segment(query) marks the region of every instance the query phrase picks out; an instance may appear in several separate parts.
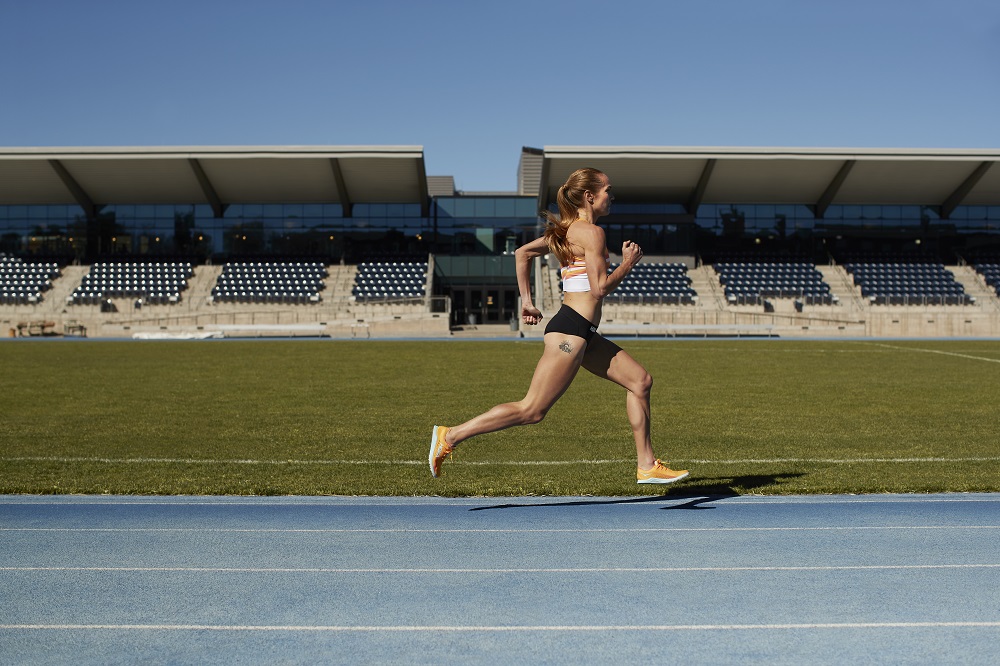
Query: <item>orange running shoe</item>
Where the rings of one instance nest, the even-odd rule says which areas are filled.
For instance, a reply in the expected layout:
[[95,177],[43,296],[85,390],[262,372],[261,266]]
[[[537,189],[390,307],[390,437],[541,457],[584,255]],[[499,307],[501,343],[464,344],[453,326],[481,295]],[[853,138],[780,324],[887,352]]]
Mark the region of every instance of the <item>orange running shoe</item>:
[[452,453],[453,447],[446,442],[445,438],[449,428],[444,426],[434,426],[430,443],[429,460],[429,464],[432,476],[436,478],[440,475],[441,465],[445,458]]
[[666,484],[678,481],[688,476],[689,470],[672,470],[665,466],[657,459],[651,469],[647,470],[637,469],[637,484]]

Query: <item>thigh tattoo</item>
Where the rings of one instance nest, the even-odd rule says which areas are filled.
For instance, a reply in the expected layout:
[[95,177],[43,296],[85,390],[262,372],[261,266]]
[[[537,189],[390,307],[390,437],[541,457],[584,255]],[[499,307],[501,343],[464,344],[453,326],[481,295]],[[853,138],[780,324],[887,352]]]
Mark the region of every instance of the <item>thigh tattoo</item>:
[[559,346],[560,350],[566,353],[571,353],[573,350],[573,346],[567,341],[563,341]]

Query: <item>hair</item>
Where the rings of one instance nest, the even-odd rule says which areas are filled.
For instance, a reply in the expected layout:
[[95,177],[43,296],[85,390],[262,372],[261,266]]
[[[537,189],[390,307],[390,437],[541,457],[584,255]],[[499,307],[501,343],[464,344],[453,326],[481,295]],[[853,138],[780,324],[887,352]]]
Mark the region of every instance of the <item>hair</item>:
[[539,214],[547,221],[544,236],[550,249],[564,266],[572,263],[573,257],[567,238],[568,227],[579,218],[579,209],[584,207],[585,192],[597,193],[603,184],[602,180],[603,172],[593,168],[582,168],[573,172],[557,192],[556,200],[559,210],[558,216],[546,209]]

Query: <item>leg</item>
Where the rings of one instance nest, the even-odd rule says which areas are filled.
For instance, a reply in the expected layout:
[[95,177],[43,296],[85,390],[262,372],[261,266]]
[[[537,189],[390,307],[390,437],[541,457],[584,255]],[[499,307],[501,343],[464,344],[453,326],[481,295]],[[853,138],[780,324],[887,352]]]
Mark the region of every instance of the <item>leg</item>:
[[498,405],[486,412],[462,424],[449,428],[445,438],[448,445],[453,446],[474,436],[507,428],[512,426],[539,423],[551,407],[568,388],[581,365],[587,345],[583,338],[557,332],[545,334],[543,354],[536,367],[527,393],[521,401]]
[[650,419],[650,395],[652,384],[652,378],[643,366],[617,345],[599,335],[595,335],[589,343],[582,366],[593,374],[618,384],[626,389],[626,407],[635,442],[639,469],[647,470],[653,467],[656,461],[651,442]]

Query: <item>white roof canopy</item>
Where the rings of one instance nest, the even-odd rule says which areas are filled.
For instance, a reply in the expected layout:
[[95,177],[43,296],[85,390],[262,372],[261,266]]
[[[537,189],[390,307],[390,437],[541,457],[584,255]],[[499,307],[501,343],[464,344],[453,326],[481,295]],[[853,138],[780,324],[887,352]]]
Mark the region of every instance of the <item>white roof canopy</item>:
[[219,217],[229,203],[340,203],[347,217],[354,203],[419,203],[426,214],[428,195],[422,146],[284,146],[272,147],[0,148],[0,204],[78,204],[90,213],[106,204],[208,204]]
[[888,204],[933,206],[946,218],[960,205],[1000,205],[1000,150],[722,148],[545,146],[539,195],[541,208],[548,208],[561,184],[577,168],[590,166],[609,174],[616,197],[620,202],[639,203],[653,202],[682,204],[693,215],[700,204],[799,204],[811,207],[819,218],[833,204]]

